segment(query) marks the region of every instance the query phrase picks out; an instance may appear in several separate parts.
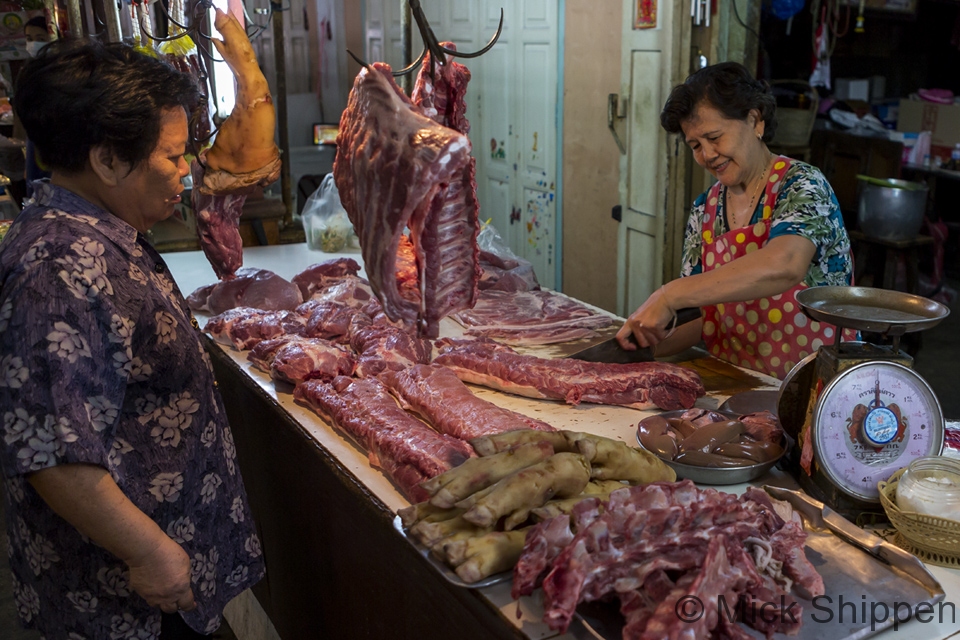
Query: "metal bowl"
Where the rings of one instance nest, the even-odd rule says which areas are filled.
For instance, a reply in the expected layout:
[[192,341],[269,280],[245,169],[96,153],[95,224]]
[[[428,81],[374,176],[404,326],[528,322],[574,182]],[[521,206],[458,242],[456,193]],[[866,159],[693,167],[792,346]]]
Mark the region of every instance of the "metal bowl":
[[[674,462],[661,456],[655,452],[645,448],[640,439],[638,426],[637,435],[637,441],[644,450],[650,451],[676,472],[678,479],[689,479],[698,484],[713,485],[729,485],[745,483],[756,479],[764,475],[782,459],[787,450],[787,444],[785,439],[780,443],[783,451],[776,459],[761,463],[735,468],[714,468],[697,466]],[[673,418],[682,416],[685,410],[664,411],[658,415],[664,418]],[[723,415],[732,419],[738,419],[741,414],[715,410],[716,413]]]
[[924,184],[892,179],[882,181],[858,176],[862,181],[858,206],[858,226],[866,237],[890,241],[913,240],[920,231],[926,209],[928,189]]
[[756,389],[738,393],[731,396],[719,406],[718,413],[734,413],[742,415],[764,411],[777,415],[777,402],[779,389]]

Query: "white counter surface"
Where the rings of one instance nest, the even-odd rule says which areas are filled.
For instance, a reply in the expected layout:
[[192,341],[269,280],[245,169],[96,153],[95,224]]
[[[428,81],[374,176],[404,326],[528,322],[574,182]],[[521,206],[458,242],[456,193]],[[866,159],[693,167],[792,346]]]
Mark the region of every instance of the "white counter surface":
[[[292,384],[278,383],[246,361],[246,352],[220,346],[260,386],[269,394],[323,446],[328,450],[393,511],[410,504],[383,474],[370,466],[365,452],[325,422],[312,411],[295,403],[292,396]],[[478,396],[510,409],[541,419],[558,428],[589,432],[636,444],[636,424],[650,413],[622,407],[582,404],[575,407],[552,401],[524,398],[477,387],[472,388]],[[945,608],[945,618],[941,623],[936,616],[928,624],[914,620],[902,625],[898,631],[887,631],[875,637],[884,639],[941,640],[952,637],[960,638],[960,614],[954,610],[960,607],[960,571],[929,565],[929,569],[942,585],[946,594],[945,602],[955,604],[952,619],[950,606]],[[271,270],[288,279],[312,264],[339,257],[351,257],[362,263],[360,252],[329,254],[309,250],[305,244],[245,248],[243,264]],[[572,635],[559,636],[542,624],[542,610],[538,598],[528,597],[521,600],[521,618],[516,617],[517,603],[510,597],[510,583],[506,582],[483,589],[482,593],[501,610],[503,616],[521,629],[531,639],[553,637],[566,638]],[[163,256],[184,296],[201,286],[215,282],[216,276],[202,252],[167,253]],[[763,482],[796,489],[795,480],[775,469]],[[723,395],[709,394],[697,401],[697,406],[714,409],[727,398]],[[450,319],[441,322],[441,336],[460,335],[459,326]],[[758,374],[754,374],[771,388],[775,388],[778,381]],[[741,493],[747,485],[720,487],[727,492]],[[545,355],[562,355],[549,347]],[[198,315],[201,327],[206,319]],[[566,346],[566,353],[576,350]],[[850,598],[860,601],[859,594]]]

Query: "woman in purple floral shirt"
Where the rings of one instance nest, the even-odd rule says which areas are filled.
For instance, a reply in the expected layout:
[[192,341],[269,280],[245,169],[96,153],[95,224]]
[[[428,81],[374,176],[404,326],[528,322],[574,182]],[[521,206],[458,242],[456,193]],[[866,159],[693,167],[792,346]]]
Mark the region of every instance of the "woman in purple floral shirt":
[[262,555],[246,501],[232,437],[210,365],[193,318],[161,257],[143,237],[151,225],[170,216],[182,192],[181,179],[189,170],[183,157],[188,139],[187,115],[198,94],[190,78],[123,45],[65,42],[52,44],[23,70],[17,88],[14,105],[45,164],[52,168],[51,181],[35,183],[34,198],[16,220],[0,249],[0,460],[5,479],[10,559],[17,607],[24,625],[37,628],[46,639],[170,638],[213,633],[226,603],[264,575]]

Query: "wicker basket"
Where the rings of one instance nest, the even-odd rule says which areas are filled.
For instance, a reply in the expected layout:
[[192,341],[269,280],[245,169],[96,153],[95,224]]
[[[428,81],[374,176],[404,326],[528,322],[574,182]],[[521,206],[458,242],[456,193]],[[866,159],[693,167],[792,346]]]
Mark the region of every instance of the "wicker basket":
[[898,532],[895,542],[928,563],[954,568],[960,568],[960,522],[943,518],[918,513],[901,511],[896,504],[896,492],[899,480],[905,468],[892,475],[886,482],[882,481],[878,483],[878,487],[882,504],[887,516]]
[[771,86],[782,85],[801,86],[805,87],[804,95],[810,97],[810,104],[807,109],[780,107],[776,108],[777,129],[771,144],[783,147],[803,147],[808,145],[819,107],[819,98],[817,92],[807,83],[801,80],[782,80],[778,81],[771,81]]

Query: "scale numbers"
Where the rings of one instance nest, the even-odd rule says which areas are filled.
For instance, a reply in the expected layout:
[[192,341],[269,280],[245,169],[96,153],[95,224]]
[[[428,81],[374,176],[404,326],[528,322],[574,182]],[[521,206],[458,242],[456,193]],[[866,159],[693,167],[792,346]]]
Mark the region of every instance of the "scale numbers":
[[911,369],[895,363],[883,362],[865,362],[838,374],[826,387],[818,400],[814,415],[814,454],[830,481],[842,491],[857,499],[879,502],[877,484],[916,458],[939,453],[943,442],[943,419],[939,404],[928,384]]

